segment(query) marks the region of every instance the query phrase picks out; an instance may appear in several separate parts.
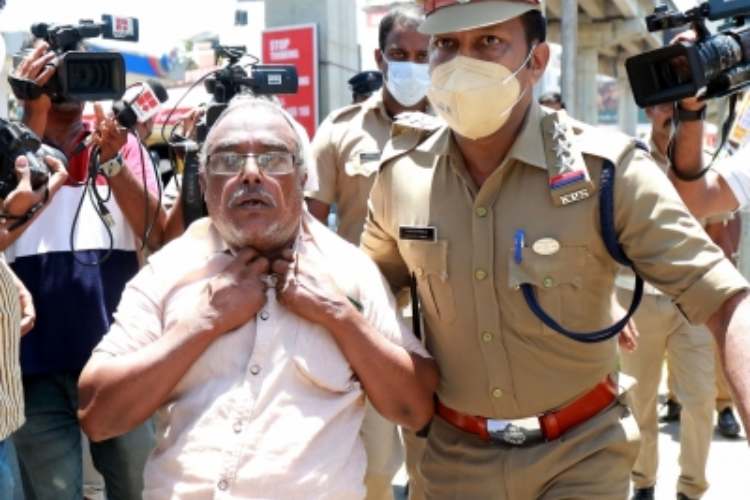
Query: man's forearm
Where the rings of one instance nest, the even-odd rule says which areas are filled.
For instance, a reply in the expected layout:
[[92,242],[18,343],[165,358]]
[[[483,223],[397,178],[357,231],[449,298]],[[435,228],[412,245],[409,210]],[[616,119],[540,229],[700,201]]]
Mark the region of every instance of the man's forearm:
[[[141,180],[137,179],[128,168],[123,168],[118,174],[110,178],[110,185],[116,201],[129,224],[137,236],[142,237],[151,225],[151,232],[146,243],[151,250],[156,250],[161,246],[166,220],[166,213],[156,197],[145,188]],[[144,203],[149,207],[146,211]]]
[[738,294],[725,302],[719,311],[714,314],[707,324],[716,338],[726,377],[732,389],[737,407],[741,416],[745,428],[750,428],[750,338],[750,292],[745,291]]
[[34,109],[33,105],[24,102],[24,111],[22,121],[25,125],[35,133],[39,138],[43,138],[46,129],[47,121],[47,113],[45,110],[44,112]]
[[696,121],[682,122],[678,124],[673,142],[672,155],[671,159],[673,166],[680,174],[690,177],[697,175],[704,167],[702,146],[703,148],[704,123],[701,119]]
[[79,416],[83,429],[93,441],[105,440],[127,432],[149,418],[152,414],[166,403],[174,388],[194,363],[219,335],[207,323],[200,321],[185,321],[174,327],[155,342],[135,352],[126,355],[111,357],[95,354],[84,369],[79,381]]
[[361,382],[369,399],[378,411],[386,418],[408,428],[418,430],[428,423],[434,412],[433,395],[438,383],[439,375],[434,361],[409,353],[403,348],[392,343],[377,332],[360,313],[351,308],[338,317],[331,319],[327,325],[322,325],[331,333]]

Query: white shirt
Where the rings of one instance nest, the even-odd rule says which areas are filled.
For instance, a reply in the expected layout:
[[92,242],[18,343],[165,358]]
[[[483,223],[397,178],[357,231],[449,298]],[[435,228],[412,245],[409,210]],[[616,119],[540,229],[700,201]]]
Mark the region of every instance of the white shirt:
[[746,145],[738,150],[735,154],[719,161],[712,167],[727,183],[739,204],[738,209],[742,209],[750,205],[750,145]]
[[[275,300],[275,291],[269,290],[267,303],[255,319],[217,339],[195,363],[176,387],[169,403],[157,412],[157,446],[145,466],[143,499],[203,499],[210,498],[347,499],[364,498],[365,451],[358,436],[364,412],[364,391],[329,332],[289,312]],[[149,259],[149,263],[127,286],[115,317],[116,323],[95,351],[95,356],[128,354],[157,339],[194,308],[207,281],[223,269],[232,258],[208,218],[192,224],[186,233]],[[307,238],[301,238],[298,252],[310,251],[310,244],[318,247],[331,265],[327,272],[340,289],[363,305],[365,315],[377,331],[408,350],[426,357],[426,350],[399,319],[393,297],[375,265],[365,255],[305,214],[303,225]]]

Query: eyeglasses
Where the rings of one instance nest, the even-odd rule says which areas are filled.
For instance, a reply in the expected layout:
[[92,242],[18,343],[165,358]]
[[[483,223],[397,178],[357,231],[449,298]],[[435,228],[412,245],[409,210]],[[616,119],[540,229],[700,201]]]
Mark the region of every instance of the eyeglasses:
[[292,173],[295,169],[295,157],[293,153],[286,151],[271,151],[266,153],[254,154],[243,154],[232,152],[221,152],[208,155],[206,159],[207,170],[212,174],[223,175],[235,175],[241,172],[245,167],[249,158],[254,158],[257,166],[260,171],[267,175],[283,175]]

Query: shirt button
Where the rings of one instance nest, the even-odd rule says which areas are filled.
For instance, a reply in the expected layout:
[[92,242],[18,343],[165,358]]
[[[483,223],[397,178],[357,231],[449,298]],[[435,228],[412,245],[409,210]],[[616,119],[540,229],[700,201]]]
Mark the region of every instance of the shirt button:
[[242,428],[242,423],[239,421],[238,421],[233,424],[233,431],[237,434],[239,434],[241,432]]
[[500,388],[496,388],[492,390],[492,396],[497,399],[501,398],[503,396],[503,392]]
[[487,272],[482,269],[477,269],[474,275],[476,280],[481,281],[487,278]]
[[219,490],[224,491],[228,488],[229,484],[227,480],[223,479],[219,481],[217,486]]
[[260,373],[261,369],[259,365],[256,364],[251,366],[250,369],[251,374],[256,375],[259,373]]
[[424,273],[424,272],[423,268],[419,267],[415,269],[415,273],[417,277],[423,277]]
[[483,218],[487,216],[488,212],[488,210],[484,207],[477,207],[475,212],[478,217]]
[[554,279],[550,277],[545,277],[543,280],[543,285],[545,288],[549,288],[553,286],[554,284]]
[[260,318],[263,320],[267,320],[270,316],[270,314],[266,311],[262,311],[260,314]]
[[488,343],[492,341],[493,339],[493,335],[491,332],[487,331],[486,331],[482,333],[482,340],[486,343]]

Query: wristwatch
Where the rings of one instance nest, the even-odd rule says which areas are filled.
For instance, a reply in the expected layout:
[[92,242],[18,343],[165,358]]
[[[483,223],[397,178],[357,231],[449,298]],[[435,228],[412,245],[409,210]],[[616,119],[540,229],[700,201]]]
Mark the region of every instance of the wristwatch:
[[681,107],[680,103],[675,103],[675,115],[678,122],[701,121],[705,119],[707,106],[704,104],[702,108],[698,110],[687,110]]
[[122,169],[124,165],[123,158],[119,152],[115,157],[105,162],[100,164],[99,169],[104,175],[110,178],[115,176],[119,174]]

